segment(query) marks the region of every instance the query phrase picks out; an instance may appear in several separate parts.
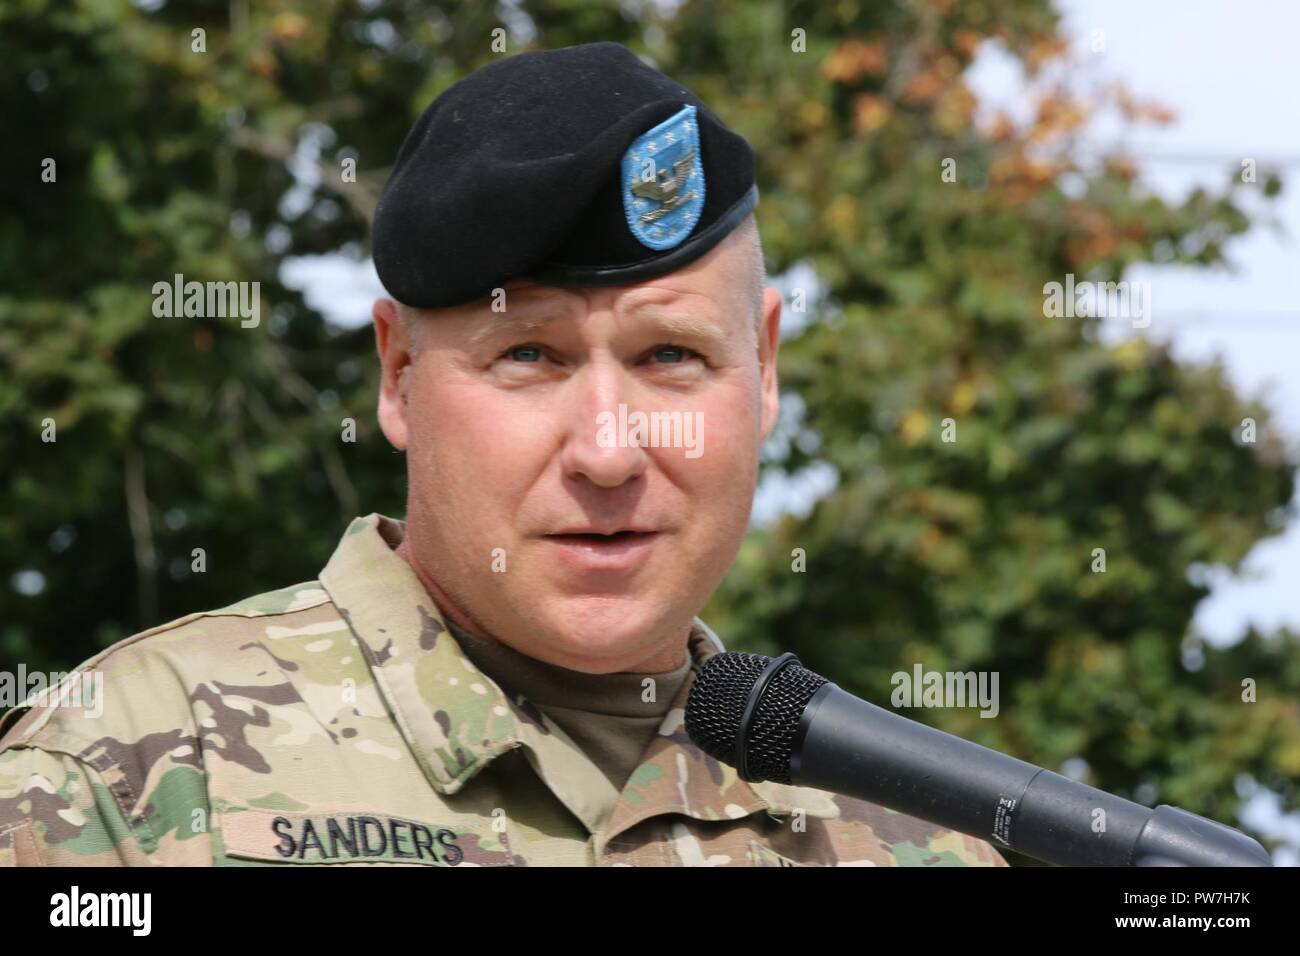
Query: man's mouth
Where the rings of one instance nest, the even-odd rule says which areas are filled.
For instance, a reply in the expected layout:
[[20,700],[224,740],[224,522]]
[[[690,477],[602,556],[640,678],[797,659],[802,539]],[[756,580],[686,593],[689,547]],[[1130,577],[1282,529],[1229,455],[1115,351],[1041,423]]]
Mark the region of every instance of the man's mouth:
[[587,530],[569,529],[562,532],[544,535],[544,539],[558,546],[566,557],[580,565],[592,569],[619,570],[634,567],[647,553],[651,544],[658,538],[659,532],[636,529],[620,529],[606,533]]
[[545,536],[552,539],[577,542],[610,543],[629,540],[636,537],[644,537],[654,534],[653,532],[626,529],[608,533],[585,531],[571,531],[552,534]]

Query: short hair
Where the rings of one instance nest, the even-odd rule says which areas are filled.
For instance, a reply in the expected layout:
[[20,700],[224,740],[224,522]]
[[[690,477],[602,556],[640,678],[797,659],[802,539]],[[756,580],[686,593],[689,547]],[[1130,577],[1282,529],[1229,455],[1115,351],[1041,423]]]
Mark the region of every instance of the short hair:
[[737,243],[743,251],[743,271],[736,277],[737,283],[747,283],[751,301],[755,330],[759,327],[762,319],[764,290],[766,285],[767,275],[760,234],[754,214],[750,213],[736,228],[735,232],[725,241]]

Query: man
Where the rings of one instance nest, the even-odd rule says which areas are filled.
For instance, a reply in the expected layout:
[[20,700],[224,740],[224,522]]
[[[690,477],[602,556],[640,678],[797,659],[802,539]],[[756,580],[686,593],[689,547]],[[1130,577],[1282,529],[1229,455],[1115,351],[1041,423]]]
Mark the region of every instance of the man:
[[722,646],[696,615],[732,563],[749,519],[761,445],[776,420],[779,293],[763,287],[752,151],[691,93],[613,43],[511,56],[468,77],[437,98],[408,135],[375,216],[373,255],[390,295],[372,309],[382,373],[378,415],[387,440],[407,454],[409,489],[406,523],[375,515],[354,520],[319,579],[182,619],[125,640],[82,667],[103,675],[103,718],[58,705],[57,693],[10,715],[0,734],[0,861],[13,864],[829,865],[1005,865],[987,843],[855,800],[777,784],[748,784],[688,741],[682,716],[694,669]]

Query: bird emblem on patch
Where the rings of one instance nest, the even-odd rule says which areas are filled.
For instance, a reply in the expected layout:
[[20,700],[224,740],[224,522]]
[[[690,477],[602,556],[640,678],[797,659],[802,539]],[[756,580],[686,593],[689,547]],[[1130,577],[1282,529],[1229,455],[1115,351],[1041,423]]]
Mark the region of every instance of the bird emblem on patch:
[[626,218],[631,232],[643,245],[656,250],[672,249],[686,239],[696,227],[704,204],[705,180],[699,145],[698,123],[695,106],[686,106],[680,111],[638,137],[625,152],[621,166],[623,185],[622,193]]

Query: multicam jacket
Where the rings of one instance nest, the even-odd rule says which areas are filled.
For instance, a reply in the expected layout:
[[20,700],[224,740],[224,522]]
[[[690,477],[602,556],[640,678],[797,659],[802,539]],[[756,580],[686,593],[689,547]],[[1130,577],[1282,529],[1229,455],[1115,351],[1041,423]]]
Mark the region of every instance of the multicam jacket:
[[[1006,865],[989,844],[861,801],[809,789],[746,781],[690,743],[682,723],[691,674],[635,771],[620,794],[562,730],[522,697],[511,699],[466,659],[419,580],[392,547],[404,533],[402,523],[374,514],[354,521],[317,581],[271,592],[220,610],[195,614],[124,640],[81,666],[80,675],[102,674],[102,708],[71,708],[52,691],[0,721],[0,865],[302,865],[306,864],[487,865]],[[697,618],[688,645],[697,665],[722,647]]]

